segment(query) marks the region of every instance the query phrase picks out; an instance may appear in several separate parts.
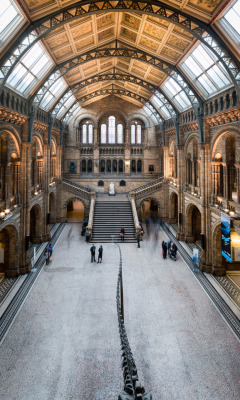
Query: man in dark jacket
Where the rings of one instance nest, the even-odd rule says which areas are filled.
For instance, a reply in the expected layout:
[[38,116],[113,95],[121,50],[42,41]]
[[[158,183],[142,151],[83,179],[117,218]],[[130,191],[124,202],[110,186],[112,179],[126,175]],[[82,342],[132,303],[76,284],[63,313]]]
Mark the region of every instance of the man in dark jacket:
[[94,262],[92,261],[96,262],[95,255],[96,248],[94,244],[93,244],[90,249],[91,255],[91,262]]
[[98,263],[101,263],[102,262],[103,248],[101,244],[98,250]]

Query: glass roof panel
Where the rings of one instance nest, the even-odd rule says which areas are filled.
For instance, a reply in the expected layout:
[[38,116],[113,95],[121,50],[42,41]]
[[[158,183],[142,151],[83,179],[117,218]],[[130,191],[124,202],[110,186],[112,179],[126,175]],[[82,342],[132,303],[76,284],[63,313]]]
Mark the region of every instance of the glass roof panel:
[[200,45],[193,51],[192,55],[193,55],[195,59],[197,59],[200,65],[205,69],[209,68],[214,62],[208,54],[206,50],[204,49],[202,45]]
[[182,111],[187,109],[191,107],[191,103],[189,99],[186,94],[176,81],[175,82],[173,78],[169,78],[163,85],[162,88],[165,93],[169,95],[176,106],[179,110],[180,111]]
[[238,1],[226,14],[224,17],[232,27],[236,30],[239,35],[240,33],[240,1]]
[[43,98],[42,103],[41,101],[40,107],[43,108],[48,111],[51,107],[57,100],[61,95],[67,87],[67,85],[63,78],[60,77],[50,88],[47,93]]
[[7,26],[13,21],[18,14],[18,12],[16,8],[13,5],[10,0],[1,0],[0,17],[0,34],[4,31]]

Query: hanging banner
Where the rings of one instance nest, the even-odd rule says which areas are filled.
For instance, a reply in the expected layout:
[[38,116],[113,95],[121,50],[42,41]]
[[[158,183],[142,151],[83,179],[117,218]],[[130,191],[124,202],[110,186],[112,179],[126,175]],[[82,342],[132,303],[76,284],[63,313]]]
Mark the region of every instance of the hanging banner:
[[226,258],[229,262],[232,262],[231,249],[230,231],[231,229],[230,225],[231,221],[229,217],[223,214],[221,214],[221,240],[222,256]]

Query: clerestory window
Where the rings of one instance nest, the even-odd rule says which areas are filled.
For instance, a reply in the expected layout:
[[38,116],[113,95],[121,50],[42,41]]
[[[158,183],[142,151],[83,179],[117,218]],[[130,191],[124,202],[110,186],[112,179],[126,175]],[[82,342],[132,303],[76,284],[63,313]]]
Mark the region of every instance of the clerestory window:
[[67,85],[63,78],[59,78],[50,88],[43,98],[42,103],[41,101],[40,107],[48,111],[51,107],[57,100],[61,95],[63,92],[67,87]]
[[117,125],[115,116],[109,116],[107,120],[107,125],[106,123],[102,123],[100,127],[100,140],[101,144],[123,144],[123,137],[124,139],[123,130],[123,126],[120,122]]
[[225,32],[225,36],[230,36],[233,41],[239,46],[240,42],[240,0],[237,0],[233,6],[228,10],[224,16],[218,21],[221,26]]
[[93,142],[93,126],[91,122],[87,121],[82,125],[82,144],[92,144]]
[[142,142],[142,126],[136,121],[132,124],[131,125],[131,144],[141,144]]

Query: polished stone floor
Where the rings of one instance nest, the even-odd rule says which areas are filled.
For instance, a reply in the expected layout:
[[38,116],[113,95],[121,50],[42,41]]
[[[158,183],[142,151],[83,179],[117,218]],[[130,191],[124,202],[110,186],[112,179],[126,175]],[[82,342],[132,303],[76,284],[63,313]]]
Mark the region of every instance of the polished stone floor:
[[[90,247],[80,235],[81,227],[75,223],[66,226],[54,249],[53,260],[49,267],[44,268],[24,304],[0,349],[0,400],[115,400],[122,387],[121,355],[115,303],[119,255],[118,246],[104,243],[103,264],[90,263]],[[240,400],[240,344],[183,261],[179,256],[177,262],[161,259],[161,242],[166,236],[161,230],[157,240],[144,238],[139,250],[136,244],[122,244],[125,311],[125,320],[128,336],[138,369],[139,377],[145,389],[151,392],[154,400]],[[71,240],[66,239],[72,226]]]

